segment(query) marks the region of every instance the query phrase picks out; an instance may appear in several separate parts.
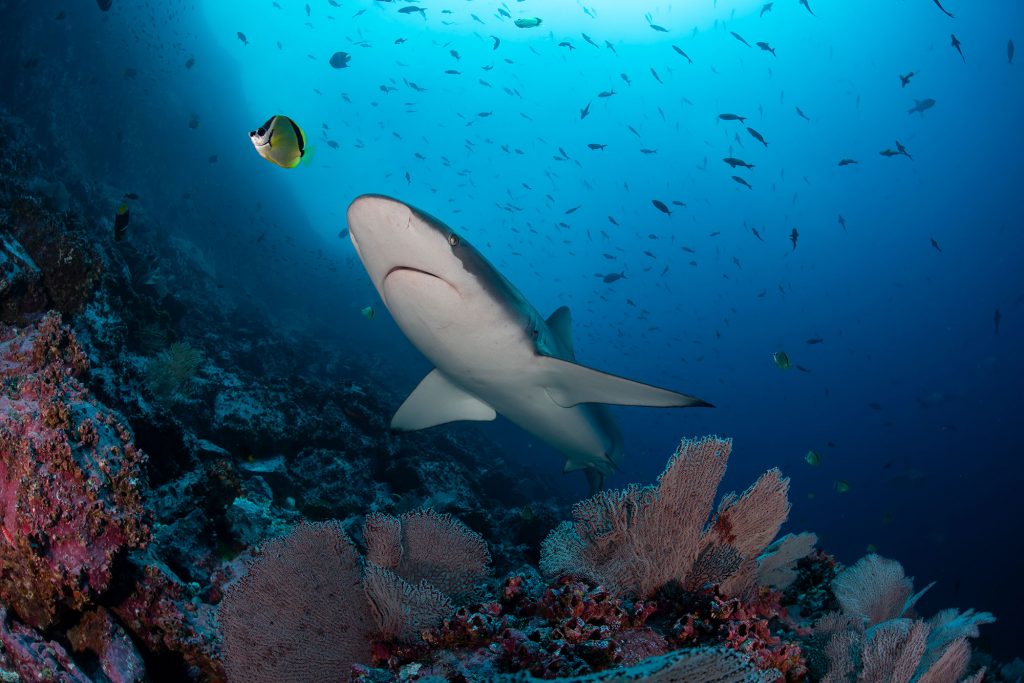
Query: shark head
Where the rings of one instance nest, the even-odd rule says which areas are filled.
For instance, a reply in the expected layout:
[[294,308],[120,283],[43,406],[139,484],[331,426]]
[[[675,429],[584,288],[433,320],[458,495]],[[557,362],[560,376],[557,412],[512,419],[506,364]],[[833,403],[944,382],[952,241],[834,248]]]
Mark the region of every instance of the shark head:
[[447,327],[445,316],[451,313],[462,319],[467,307],[484,300],[488,303],[478,312],[492,314],[495,322],[508,323],[522,330],[522,341],[533,346],[538,354],[559,356],[559,343],[538,313],[519,291],[476,249],[462,236],[434,216],[392,198],[380,195],[363,195],[354,200],[348,211],[349,234],[355,248],[380,296],[402,330],[423,351],[423,323],[430,317],[432,327]]
[[421,280],[432,278],[453,287],[450,274],[463,270],[453,250],[461,245],[462,240],[456,233],[436,219],[405,204],[384,196],[374,195],[362,195],[349,206],[348,221],[350,238],[372,281],[386,303],[385,288],[389,279]]

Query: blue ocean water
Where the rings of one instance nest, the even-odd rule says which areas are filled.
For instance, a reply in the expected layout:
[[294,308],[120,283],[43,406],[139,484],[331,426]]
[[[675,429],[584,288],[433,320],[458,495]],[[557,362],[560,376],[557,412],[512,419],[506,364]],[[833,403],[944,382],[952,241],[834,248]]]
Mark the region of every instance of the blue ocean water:
[[[1011,39],[1024,44],[1020,2],[943,2],[952,19],[930,0],[786,0],[770,3],[719,0],[671,3],[438,0],[415,4],[343,0],[114,3],[107,13],[88,3],[6,3],[31,68],[8,68],[13,111],[30,110],[33,93],[58,90],[68,108],[50,112],[66,135],[55,156],[144,196],[161,229],[198,240],[228,288],[248,293],[253,306],[274,311],[284,327],[311,329],[368,363],[386,367],[393,391],[405,393],[430,369],[388,317],[347,239],[339,239],[349,201],[366,192],[390,194],[440,217],[479,248],[545,314],[564,304],[574,311],[577,359],[588,365],[699,396],[717,405],[713,410],[618,409],[628,454],[611,486],[656,478],[679,437],[715,433],[736,439],[725,488],[741,489],[775,465],[792,479],[791,530],[813,530],[838,558],[850,563],[870,548],[901,561],[918,583],[939,582],[920,604],[925,614],[945,605],[989,610],[1001,621],[982,636],[1001,654],[1013,654],[1024,627],[1018,497],[1023,486],[1019,421],[1024,373],[1024,218],[1019,162],[1024,156],[1024,76],[1007,49]],[[246,136],[273,114],[286,114],[304,128],[312,151],[309,162],[287,171],[260,160]],[[459,427],[485,432],[553,478],[561,477],[562,457],[507,422]],[[567,496],[584,495],[583,481],[566,476]],[[784,350],[794,366],[782,371],[771,356]],[[328,63],[338,50],[352,57],[344,69]],[[518,28],[514,19],[540,17],[537,28]],[[740,158],[754,168],[731,168],[722,158]],[[378,310],[372,322],[359,314],[369,304]],[[820,454],[820,466],[804,461],[809,449]],[[909,111],[927,99],[935,105],[920,113]]]

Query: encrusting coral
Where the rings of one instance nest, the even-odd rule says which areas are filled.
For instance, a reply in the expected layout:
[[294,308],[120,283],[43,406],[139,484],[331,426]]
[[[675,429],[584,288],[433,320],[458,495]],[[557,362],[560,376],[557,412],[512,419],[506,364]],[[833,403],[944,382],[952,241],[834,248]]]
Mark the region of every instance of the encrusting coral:
[[0,380],[5,384],[0,399],[0,527],[0,600],[26,624],[43,629],[61,618],[63,612],[85,609],[111,585],[115,560],[148,542],[149,530],[140,492],[144,455],[134,445],[132,434],[117,415],[93,403],[78,378],[89,365],[73,333],[54,315],[48,315],[38,325],[18,330],[0,327]]

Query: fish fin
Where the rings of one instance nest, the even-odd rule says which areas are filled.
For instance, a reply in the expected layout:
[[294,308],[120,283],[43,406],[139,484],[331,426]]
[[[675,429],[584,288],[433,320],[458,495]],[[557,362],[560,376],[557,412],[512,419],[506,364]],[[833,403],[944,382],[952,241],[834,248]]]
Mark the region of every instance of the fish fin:
[[594,468],[590,467],[583,470],[588,484],[590,495],[593,496],[602,491],[604,487],[605,478],[605,474]]
[[304,148],[302,156],[300,158],[300,163],[303,165],[308,165],[316,155],[316,146],[312,145]]
[[563,473],[567,473],[577,471],[582,471],[588,484],[589,490],[589,495],[593,496],[603,490],[606,477],[609,473],[603,471],[599,468],[587,463],[578,461],[574,461],[570,455],[566,455],[567,460],[563,469]]
[[570,309],[566,306],[561,306],[552,313],[548,318],[546,322],[552,333],[559,343],[567,349],[569,358],[574,358],[572,327],[572,319]]
[[390,428],[405,431],[412,431],[460,420],[488,421],[496,419],[496,411],[489,405],[457,386],[437,369],[433,369],[421,382],[402,404],[392,419]]
[[550,398],[559,406],[568,408],[581,403],[598,403],[622,405],[660,407],[712,407],[709,403],[697,398],[599,371],[571,362],[549,357],[542,357],[537,360],[542,364],[546,376],[545,389]]
[[589,464],[574,459],[572,455],[568,454],[564,454],[566,461],[563,469],[563,473],[567,473],[582,470],[588,468]]

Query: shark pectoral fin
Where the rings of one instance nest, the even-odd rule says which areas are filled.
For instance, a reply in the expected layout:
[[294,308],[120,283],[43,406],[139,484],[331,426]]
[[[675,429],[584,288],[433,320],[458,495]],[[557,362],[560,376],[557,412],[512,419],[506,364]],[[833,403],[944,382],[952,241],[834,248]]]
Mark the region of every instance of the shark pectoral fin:
[[561,306],[552,313],[547,320],[546,323],[554,336],[567,351],[570,358],[574,357],[572,326],[572,320],[570,309],[566,306]]
[[391,429],[407,431],[418,430],[458,420],[490,421],[495,419],[496,411],[489,405],[454,384],[438,370],[434,368],[421,382],[402,404],[391,421]]
[[543,364],[546,375],[545,388],[549,396],[557,405],[567,408],[582,403],[598,403],[637,406],[662,407],[711,407],[711,404],[698,398],[609,374],[574,363],[550,357],[537,359]]

